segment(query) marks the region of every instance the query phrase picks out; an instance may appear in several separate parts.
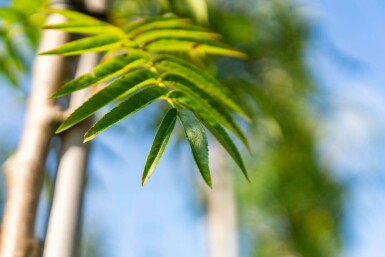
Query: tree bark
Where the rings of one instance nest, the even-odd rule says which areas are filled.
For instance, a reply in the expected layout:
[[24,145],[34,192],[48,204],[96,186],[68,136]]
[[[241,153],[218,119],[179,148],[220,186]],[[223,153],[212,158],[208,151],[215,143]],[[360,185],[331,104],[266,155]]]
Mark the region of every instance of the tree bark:
[[212,156],[211,163],[213,163],[212,171],[213,183],[213,189],[206,193],[207,213],[206,212],[209,244],[209,257],[238,257],[237,217],[237,213],[234,192],[233,178],[226,166],[226,162],[225,158],[226,154],[222,147],[216,141],[212,143]]
[[[66,70],[64,58],[59,56],[38,56],[35,60],[32,72],[33,76],[29,100],[27,105],[26,118],[24,127],[18,147],[15,153],[5,164],[4,168],[7,187],[7,196],[1,230],[0,241],[0,256],[5,257],[22,257],[29,256],[29,252],[35,252],[34,245],[38,245],[34,237],[34,229],[36,212],[39,196],[44,178],[45,162],[48,149],[57,122],[61,117],[61,113],[56,106],[54,101],[48,98],[56,91],[58,86],[62,84],[63,77]],[[55,48],[66,42],[68,38],[68,34],[63,32],[48,30],[43,32],[39,49],[40,52]],[[49,23],[64,22],[64,17],[57,15],[51,15],[47,18]],[[64,6],[54,6],[59,8]]]

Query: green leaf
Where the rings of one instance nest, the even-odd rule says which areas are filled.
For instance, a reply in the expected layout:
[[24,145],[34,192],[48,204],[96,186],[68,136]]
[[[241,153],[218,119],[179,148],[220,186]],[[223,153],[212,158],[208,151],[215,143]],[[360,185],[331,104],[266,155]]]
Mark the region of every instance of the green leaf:
[[74,21],[81,21],[86,22],[93,23],[97,24],[101,22],[101,21],[93,17],[79,12],[66,9],[57,9],[45,8],[40,11],[47,13],[54,13],[59,14],[65,17],[69,20]]
[[179,30],[177,29],[164,29],[162,30],[153,30],[145,32],[134,38],[135,42],[139,44],[145,44],[156,40],[165,39],[176,39],[197,40],[203,40],[201,39],[210,40],[214,40],[222,38],[219,34],[210,32],[202,31]]
[[[28,66],[20,52],[16,47],[10,36],[4,28],[0,28],[0,41],[3,45],[5,51],[1,54],[5,54],[9,56],[10,57],[4,58],[5,57],[0,55],[0,58],[2,62],[8,61],[13,63],[16,69],[19,71],[27,70]],[[3,60],[6,59],[8,60]]]
[[147,158],[142,177],[142,187],[146,183],[152,174],[159,162],[162,156],[167,145],[172,132],[175,126],[177,114],[177,110],[175,108],[171,108],[164,117],[161,123],[151,147],[150,152]]
[[155,18],[142,19],[131,23],[129,27],[124,30],[130,37],[135,37],[145,32],[154,30],[155,31],[165,29],[181,29],[186,30],[205,31],[209,31],[201,26],[199,26],[192,24],[190,19],[171,17],[153,17]]
[[197,50],[202,51],[208,54],[229,56],[244,59],[248,57],[243,53],[226,47],[228,46],[223,45],[216,41],[200,40],[194,40],[188,41],[190,40],[172,39],[163,39],[152,42],[145,46],[147,50],[153,52],[184,52],[188,51]]
[[214,121],[208,120],[210,121],[202,120],[205,125],[231,156],[236,163],[240,168],[244,175],[246,179],[250,182],[250,180],[242,158],[236,146],[231,138],[227,133],[224,128]]
[[103,35],[98,35],[85,38],[66,43],[61,46],[60,47],[46,52],[40,53],[40,55],[56,54],[60,54],[66,56],[77,55],[88,52],[97,52],[106,51],[118,44],[123,38],[120,36],[109,34]]
[[121,103],[105,115],[99,120],[96,123],[93,127],[86,132],[84,142],[90,141],[96,137],[99,133],[118,122],[132,114],[143,108],[154,101],[163,96],[167,93],[167,90],[161,87],[157,86],[149,86],[141,91],[137,92]]
[[54,29],[61,30],[67,32],[73,33],[88,34],[105,34],[107,30],[109,34],[115,34],[123,36],[125,35],[123,31],[116,27],[104,22],[99,21],[101,22],[94,23],[96,22],[82,21],[69,21],[64,23],[56,24],[46,25],[42,28],[45,29]]
[[232,110],[233,110],[248,120],[250,119],[247,113],[230,97],[228,92],[212,77],[203,71],[196,67],[178,58],[163,55],[153,60],[155,66],[159,69],[163,69],[170,73],[176,74],[192,82],[203,91]]
[[3,21],[3,19],[8,21],[9,22],[15,23],[20,22],[20,19],[24,19],[24,15],[20,12],[14,8],[10,7],[1,7],[0,10],[0,17],[1,17]]
[[228,111],[224,108],[222,104],[203,91],[191,82],[187,80],[180,76],[171,74],[166,74],[161,78],[166,84],[185,93],[186,97],[179,99],[198,112],[205,113],[205,115],[209,115],[211,118],[216,120],[232,132],[249,148],[248,142],[245,135],[234,119]]
[[194,114],[187,110],[181,109],[178,112],[179,118],[185,131],[186,136],[190,144],[191,149],[196,163],[201,174],[204,180],[209,187],[212,188],[212,184],[209,166],[208,146],[208,142],[206,132],[204,128],[199,121],[194,115]]
[[69,128],[90,116],[98,110],[100,109],[123,94],[129,91],[133,91],[137,89],[146,85],[153,84],[155,81],[153,73],[147,70],[139,70],[131,73],[126,76],[116,80],[103,89],[98,92],[85,102],[71,114],[65,122],[57,129],[56,133],[59,133]]
[[212,117],[208,115],[203,111],[198,109],[197,106],[191,106],[191,102],[189,102],[186,94],[180,91],[175,90],[169,93],[167,97],[172,100],[175,104],[180,106],[184,108],[190,109],[194,114],[200,118],[200,119],[211,132],[218,140],[227,151],[241,169],[246,178],[249,180],[246,169],[243,162],[242,158],[237,148],[231,138],[227,133],[225,129]]
[[107,80],[113,77],[121,75],[133,69],[141,66],[147,62],[145,55],[139,54],[133,54],[126,56],[117,56],[105,62],[100,64],[93,69],[93,74],[85,74],[67,83],[56,92],[51,98],[56,98],[70,93],[93,85]]
[[18,77],[15,71],[12,67],[12,64],[10,60],[4,60],[0,55],[0,75],[2,74],[10,83],[12,86],[17,87],[19,84]]

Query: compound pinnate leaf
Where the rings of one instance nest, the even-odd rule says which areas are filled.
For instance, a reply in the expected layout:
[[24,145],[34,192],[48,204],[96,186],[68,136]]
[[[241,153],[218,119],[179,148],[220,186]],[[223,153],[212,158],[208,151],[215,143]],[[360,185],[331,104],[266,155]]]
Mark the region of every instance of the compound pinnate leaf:
[[200,121],[195,117],[193,113],[189,111],[181,108],[178,112],[178,115],[184,129],[187,138],[190,144],[194,159],[203,178],[206,183],[211,189],[212,183],[209,166],[208,143],[206,132]]
[[63,56],[78,55],[83,53],[92,52],[97,52],[108,51],[114,46],[118,44],[118,42],[124,40],[121,36],[110,34],[104,35],[98,35],[85,38],[77,40],[64,44],[58,48],[41,53],[39,54],[41,55],[56,54],[65,55]]
[[92,36],[67,43],[56,49],[43,53],[49,54],[75,55],[89,52],[106,51],[102,63],[95,68],[92,74],[86,74],[64,85],[53,97],[58,97],[107,80],[112,80],[111,83],[93,96],[71,114],[69,118],[61,125],[57,132],[65,130],[88,117],[115,99],[120,103],[100,119],[85,133],[85,142],[93,139],[101,132],[160,98],[167,100],[173,107],[163,118],[153,143],[143,171],[142,184],[145,184],[158,164],[168,142],[178,116],[182,124],[191,147],[195,161],[204,180],[211,188],[212,184],[209,168],[208,145],[204,124],[224,147],[248,179],[247,173],[241,156],[231,137],[227,133],[226,128],[248,146],[246,138],[232,114],[237,113],[248,119],[248,115],[232,97],[230,91],[225,89],[215,78],[189,62],[179,58],[159,53],[166,52],[203,53],[241,58],[245,58],[244,54],[220,42],[220,36],[205,28],[192,24],[191,20],[174,17],[158,17],[132,22],[125,28],[119,28],[107,23],[85,15],[70,11],[50,11],[64,15],[69,20],[63,23],[45,26],[49,29],[56,29],[74,33],[91,34]]
[[164,88],[154,85],[153,86],[149,86],[142,90],[127,97],[128,98],[102,117],[101,119],[97,121],[95,125],[86,132],[84,143],[93,139],[101,132],[118,122],[132,114],[138,111],[159,98],[165,95],[167,92]]
[[177,110],[175,108],[171,108],[164,117],[160,125],[155,137],[148,156],[146,162],[143,173],[142,178],[142,186],[146,183],[154,171],[160,160],[169,141],[169,139],[175,126],[177,114]]
[[129,91],[155,82],[153,73],[147,70],[139,70],[128,74],[126,76],[116,80],[104,88],[94,95],[73,112],[63,124],[57,129],[56,133],[59,133],[69,128],[90,116],[97,111],[112,101],[116,99],[123,94]]

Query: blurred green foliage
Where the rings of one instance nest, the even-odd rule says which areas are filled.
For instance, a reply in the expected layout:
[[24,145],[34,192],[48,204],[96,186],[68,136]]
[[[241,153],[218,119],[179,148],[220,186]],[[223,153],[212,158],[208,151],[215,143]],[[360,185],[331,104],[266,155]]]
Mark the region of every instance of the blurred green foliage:
[[316,153],[317,118],[310,100],[316,93],[316,88],[306,67],[305,55],[309,33],[309,21],[301,11],[301,7],[290,1],[274,1],[261,0],[252,2],[242,1],[218,1],[212,12],[210,21],[215,30],[225,35],[225,40],[246,52],[250,57],[246,65],[223,58],[218,64],[218,70],[224,82],[229,84],[241,102],[246,103],[255,118],[251,130],[252,138],[250,142],[254,149],[254,155],[250,160],[252,185],[246,185],[241,179],[236,186],[241,225],[250,239],[252,256],[261,257],[294,256],[318,257],[337,256],[340,249],[340,228],[341,208],[343,189],[318,162]]
[[11,85],[18,86],[20,82],[20,75],[28,71],[30,66],[32,54],[35,52],[38,44],[40,32],[40,26],[44,20],[44,16],[38,13],[39,8],[46,4],[46,0],[36,0],[32,1],[28,0],[12,0],[10,5],[0,7],[0,75],[4,77],[9,81]]

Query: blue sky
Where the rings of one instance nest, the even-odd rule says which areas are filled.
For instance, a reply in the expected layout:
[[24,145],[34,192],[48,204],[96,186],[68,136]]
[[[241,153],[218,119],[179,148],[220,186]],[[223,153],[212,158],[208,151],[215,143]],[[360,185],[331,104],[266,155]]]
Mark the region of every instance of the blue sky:
[[350,257],[375,257],[382,256],[385,251],[383,240],[385,236],[385,220],[383,214],[385,210],[385,171],[384,159],[385,153],[385,49],[385,30],[381,28],[385,23],[385,2],[376,0],[361,1],[357,0],[315,0],[306,2],[315,20],[313,38],[309,51],[308,61],[319,84],[328,96],[328,109],[320,136],[321,142],[320,147],[321,159],[326,165],[330,166],[337,177],[348,186],[347,200],[345,206],[345,219],[344,223],[345,245],[343,256]]
[[[376,0],[302,0],[305,9],[313,18],[313,34],[308,53],[307,60],[317,82],[328,99],[320,133],[320,158],[323,163],[331,167],[336,177],[348,186],[347,201],[345,205],[345,219],[343,229],[346,242],[342,257],[381,257],[385,251],[385,220],[383,216],[385,208],[385,166],[383,161],[385,153],[385,31],[385,1]],[[125,122],[125,128],[118,131],[127,135],[126,140],[117,140],[114,131],[107,131],[96,140],[89,169],[89,181],[85,205],[85,232],[90,234],[109,234],[102,246],[107,256],[119,257],[123,256],[142,257],[204,256],[206,248],[204,234],[204,219],[195,195],[196,177],[192,168],[186,168],[185,162],[191,161],[189,150],[185,145],[178,149],[168,148],[160,165],[146,187],[142,188],[140,182],[141,172],[152,137],[146,136],[145,125],[154,109],[147,109],[144,118],[139,115],[135,115]],[[14,147],[21,129],[23,112],[22,103],[22,95],[0,83],[0,144]],[[173,137],[170,146],[176,141]]]

